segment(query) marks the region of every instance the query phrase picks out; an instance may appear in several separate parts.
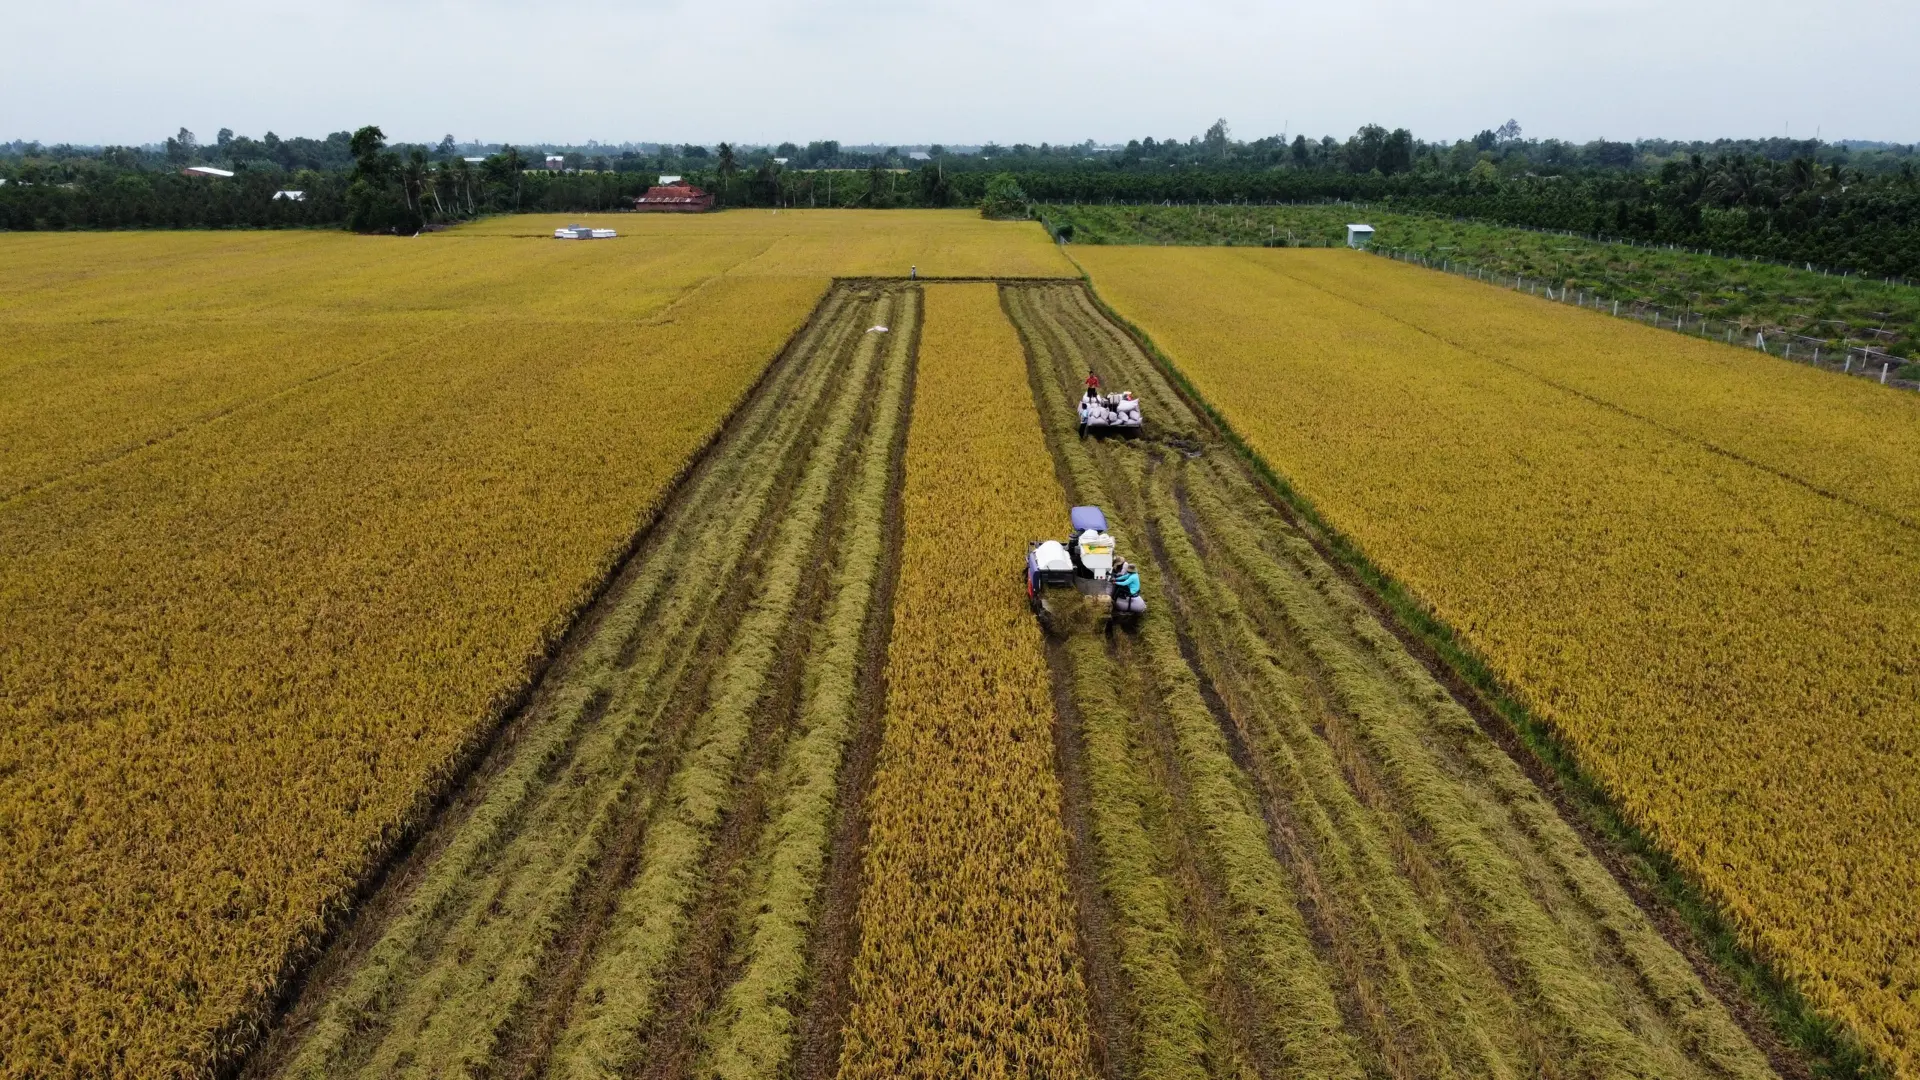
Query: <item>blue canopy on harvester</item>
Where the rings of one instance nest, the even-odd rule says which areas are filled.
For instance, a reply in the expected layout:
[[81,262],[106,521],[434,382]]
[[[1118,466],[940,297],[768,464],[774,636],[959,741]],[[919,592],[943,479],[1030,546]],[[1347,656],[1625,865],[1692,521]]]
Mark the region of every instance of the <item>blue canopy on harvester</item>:
[[1090,529],[1102,532],[1107,530],[1106,518],[1098,506],[1078,506],[1071,509],[1070,519],[1072,528],[1076,534]]

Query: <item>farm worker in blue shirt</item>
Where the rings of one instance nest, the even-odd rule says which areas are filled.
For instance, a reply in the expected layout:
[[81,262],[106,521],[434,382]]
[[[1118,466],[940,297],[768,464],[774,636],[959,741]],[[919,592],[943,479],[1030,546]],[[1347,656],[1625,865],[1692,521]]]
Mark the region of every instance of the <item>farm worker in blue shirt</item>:
[[1140,578],[1136,567],[1129,562],[1122,564],[1121,573],[1115,578],[1116,589],[1123,590],[1128,597],[1137,597],[1140,592]]

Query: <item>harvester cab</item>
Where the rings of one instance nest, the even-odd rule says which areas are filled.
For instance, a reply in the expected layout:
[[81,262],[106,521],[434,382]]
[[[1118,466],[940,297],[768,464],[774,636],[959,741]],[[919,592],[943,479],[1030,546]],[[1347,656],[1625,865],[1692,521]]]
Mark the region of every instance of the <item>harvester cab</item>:
[[1065,541],[1051,540],[1030,542],[1025,577],[1029,602],[1036,614],[1046,617],[1055,613],[1047,604],[1046,590],[1071,588],[1084,597],[1106,602],[1109,613],[1116,618],[1133,618],[1145,613],[1145,603],[1135,588],[1128,589],[1126,576],[1117,572],[1121,565],[1103,512],[1096,506],[1073,507],[1070,514],[1071,535]]

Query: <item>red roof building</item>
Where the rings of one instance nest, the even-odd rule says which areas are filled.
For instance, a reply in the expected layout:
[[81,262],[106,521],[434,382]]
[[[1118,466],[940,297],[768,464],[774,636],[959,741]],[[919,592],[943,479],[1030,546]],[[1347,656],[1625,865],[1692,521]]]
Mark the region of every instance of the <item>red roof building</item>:
[[638,211],[667,212],[704,212],[713,209],[714,196],[692,185],[682,182],[651,187],[646,194],[634,199],[634,208]]

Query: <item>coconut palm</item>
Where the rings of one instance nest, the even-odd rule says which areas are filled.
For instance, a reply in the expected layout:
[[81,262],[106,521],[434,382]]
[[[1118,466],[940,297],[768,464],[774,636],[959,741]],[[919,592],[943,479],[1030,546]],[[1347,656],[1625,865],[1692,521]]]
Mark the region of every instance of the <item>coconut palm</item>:
[[718,172],[720,183],[721,202],[724,202],[731,183],[738,170],[737,162],[733,148],[730,143],[723,142],[718,145]]

